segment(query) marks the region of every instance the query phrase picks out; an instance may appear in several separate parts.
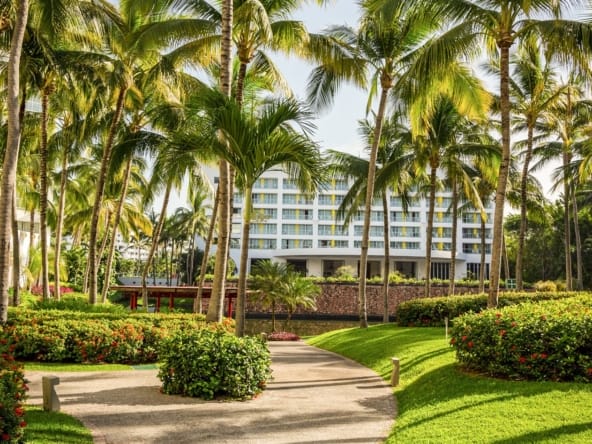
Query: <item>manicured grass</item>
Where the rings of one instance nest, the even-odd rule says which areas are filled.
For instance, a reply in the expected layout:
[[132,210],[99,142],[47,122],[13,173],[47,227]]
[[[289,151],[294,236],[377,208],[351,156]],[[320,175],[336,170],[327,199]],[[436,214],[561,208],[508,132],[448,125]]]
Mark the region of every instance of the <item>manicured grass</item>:
[[44,412],[41,408],[29,406],[26,409],[25,420],[28,424],[25,430],[25,439],[27,443],[32,444],[92,444],[93,442],[91,434],[89,430],[83,426],[81,422],[74,418],[65,414],[57,412]]
[[120,364],[89,364],[67,363],[37,362],[26,362],[24,365],[25,370],[32,371],[71,371],[73,372],[78,371],[82,372],[87,371],[114,371],[133,370],[132,366]]
[[592,443],[592,384],[513,381],[496,379],[463,373],[456,364],[453,351],[444,338],[444,328],[402,328],[391,325],[379,325],[364,330],[356,328],[331,332],[309,339],[310,344],[347,356],[374,370],[384,378],[389,380],[392,369],[391,356],[399,357],[401,364],[400,386],[395,389],[398,411],[396,422],[387,443],[457,443],[461,442],[482,443]]

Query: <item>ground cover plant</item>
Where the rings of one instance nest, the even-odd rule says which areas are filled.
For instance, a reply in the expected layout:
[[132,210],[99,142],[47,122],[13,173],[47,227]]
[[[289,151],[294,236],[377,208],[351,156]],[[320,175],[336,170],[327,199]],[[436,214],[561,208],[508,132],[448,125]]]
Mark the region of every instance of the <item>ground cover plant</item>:
[[218,397],[229,397],[235,399],[246,399],[251,398],[263,390],[271,374],[270,366],[271,362],[270,353],[264,341],[255,337],[238,337],[223,331],[200,330],[202,331],[180,331],[163,342],[160,357],[161,362],[158,376],[162,382],[162,392],[168,394],[176,394],[207,399]]
[[401,362],[401,383],[395,390],[398,412],[397,421],[387,441],[391,443],[425,442],[450,443],[468,442],[475,443],[592,443],[592,384],[518,381],[491,378],[463,372],[455,362],[454,351],[445,337],[443,328],[404,328],[391,325],[374,326],[367,329],[345,329],[324,334],[308,340],[311,344],[342,354],[371,368],[388,380],[392,369],[391,356],[398,356]]
[[4,338],[0,338],[0,442],[15,443],[22,442],[22,438],[26,424],[24,417],[24,403],[26,399],[28,389],[23,371],[22,366],[14,360],[13,352],[14,346],[9,339]]
[[451,342],[456,350],[458,361],[474,370],[511,378],[559,381],[569,381],[592,382],[592,298],[588,295],[570,299],[527,303],[495,310],[487,310],[477,314],[466,314],[456,319],[451,333],[452,337]]
[[[487,294],[469,294],[452,296],[415,299],[401,303],[397,308],[396,318],[399,325],[404,326],[444,326],[446,317],[451,324],[453,319],[465,313],[472,312],[479,312],[487,308]],[[581,295],[591,295],[591,293],[564,292],[509,292],[500,294],[498,306],[503,307],[531,301],[552,300],[569,298]]]

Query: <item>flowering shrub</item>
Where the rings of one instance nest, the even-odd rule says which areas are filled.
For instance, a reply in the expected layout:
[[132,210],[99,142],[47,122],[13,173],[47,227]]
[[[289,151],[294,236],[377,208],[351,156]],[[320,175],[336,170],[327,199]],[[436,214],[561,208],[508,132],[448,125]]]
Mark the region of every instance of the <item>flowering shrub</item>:
[[163,339],[178,331],[203,329],[207,328],[231,331],[235,328],[232,319],[221,324],[207,325],[202,315],[127,314],[105,313],[86,313],[51,310],[10,310],[9,322],[0,334],[0,339],[15,338],[14,354],[19,359],[58,362],[92,362],[137,363],[155,362],[158,358],[158,350]]
[[17,443],[23,442],[23,430],[26,424],[23,418],[24,414],[23,404],[26,398],[28,387],[27,387],[22,368],[19,364],[15,362],[12,352],[14,346],[10,344],[6,338],[2,337],[0,339],[0,442]]
[[268,341],[296,341],[301,340],[299,336],[293,333],[287,332],[273,332],[269,334],[266,337]]
[[264,342],[260,339],[252,337],[238,337],[223,331],[200,330],[179,332],[164,340],[159,354],[161,363],[158,376],[162,382],[162,392],[168,394],[176,394],[207,399],[223,396],[240,399],[251,398],[263,390],[271,374],[270,366],[271,362],[270,354]]
[[[397,322],[400,326],[443,326],[447,316],[450,322],[455,317],[468,312],[479,312],[487,308],[487,295],[481,294],[479,295],[461,295],[457,296],[416,299],[404,302],[399,305],[396,312]],[[579,294],[572,292],[527,292],[521,293],[512,292],[499,294],[499,308],[529,301],[536,301],[569,298]]]
[[[38,285],[33,285],[30,290],[33,295],[40,296],[44,293],[43,292],[42,286]],[[72,288],[60,285],[60,293],[63,294],[71,293],[74,291]],[[53,285],[49,285],[49,290],[52,295],[54,292],[54,287]]]
[[543,380],[592,382],[592,295],[561,300],[530,303],[499,309],[487,310],[477,314],[466,314],[456,319],[451,331],[452,337],[450,342],[456,350],[457,358],[460,362],[470,368],[505,377]]

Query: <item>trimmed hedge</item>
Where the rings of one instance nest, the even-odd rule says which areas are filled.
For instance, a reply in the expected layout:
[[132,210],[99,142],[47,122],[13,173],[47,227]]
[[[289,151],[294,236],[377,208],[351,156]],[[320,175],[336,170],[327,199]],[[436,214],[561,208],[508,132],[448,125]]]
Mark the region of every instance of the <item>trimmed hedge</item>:
[[158,376],[162,382],[162,392],[168,394],[176,394],[207,399],[223,396],[227,396],[236,399],[246,399],[251,398],[263,390],[271,374],[270,366],[271,362],[270,354],[263,340],[253,337],[245,337],[239,338],[227,332],[202,330],[203,331],[187,331],[179,332],[164,341],[160,353],[161,364]]
[[456,319],[451,332],[452,338],[450,342],[456,349],[457,359],[468,368],[504,377],[523,379],[563,381],[592,382],[592,296],[588,295],[569,299],[528,303],[501,309],[490,309],[477,314],[465,314]]
[[[404,302],[397,307],[396,318],[398,325],[403,326],[444,326],[445,318],[448,317],[449,321],[465,313],[472,312],[476,313],[487,309],[487,294],[474,294],[453,296],[417,299]],[[524,302],[563,299],[581,295],[587,295],[591,293],[563,292],[508,292],[499,294],[498,308],[519,304]]]
[[[124,363],[131,364],[154,362],[158,359],[158,350],[163,339],[178,331],[209,328],[203,315],[177,314],[145,314],[87,313],[56,310],[29,310],[19,309],[10,312],[9,322],[0,332],[0,338],[14,338],[15,344],[14,352],[17,359],[57,362],[73,362],[77,363],[90,362]],[[211,328],[233,330],[233,320],[226,320],[222,326],[212,323]]]
[[23,437],[24,428],[27,424],[24,420],[24,409],[23,404],[26,399],[28,387],[27,387],[22,367],[19,363],[15,362],[13,354],[14,346],[7,338],[0,338],[0,442],[13,443],[19,443],[24,442]]

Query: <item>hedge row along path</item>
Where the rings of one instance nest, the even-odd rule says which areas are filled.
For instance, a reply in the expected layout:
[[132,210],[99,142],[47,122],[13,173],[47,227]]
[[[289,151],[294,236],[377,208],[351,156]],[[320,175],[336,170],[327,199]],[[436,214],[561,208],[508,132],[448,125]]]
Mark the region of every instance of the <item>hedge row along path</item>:
[[[242,443],[249,444],[349,443],[372,443],[385,441],[393,425],[396,412],[393,391],[380,377],[370,370],[341,356],[309,346],[301,342],[269,342],[272,358],[273,379],[259,398],[244,402],[210,401],[160,394],[156,370],[137,370],[118,372],[59,372],[60,382],[56,389],[61,401],[62,411],[80,419],[93,433],[95,443],[121,444],[140,443]],[[42,405],[41,379],[45,372],[26,372],[26,377],[30,380],[29,405]]]

